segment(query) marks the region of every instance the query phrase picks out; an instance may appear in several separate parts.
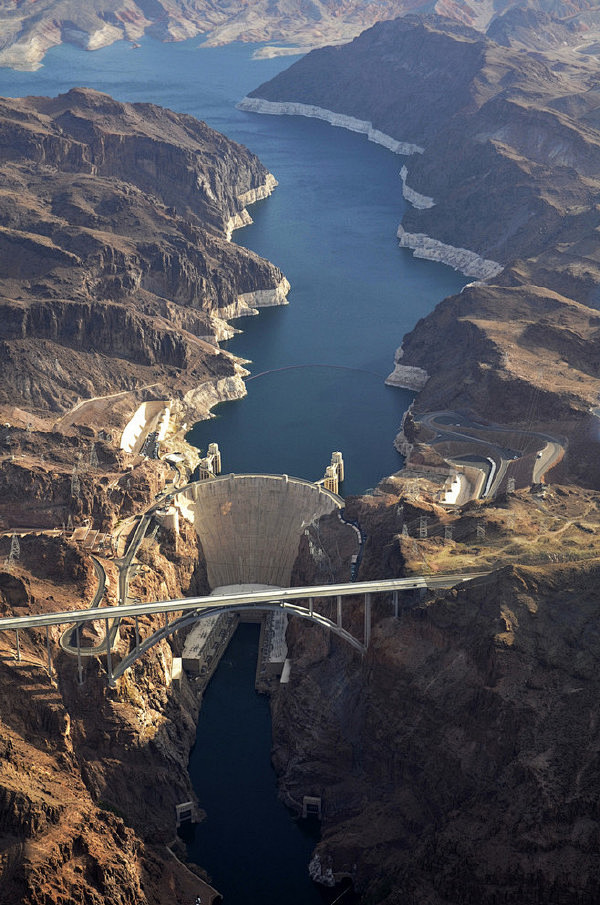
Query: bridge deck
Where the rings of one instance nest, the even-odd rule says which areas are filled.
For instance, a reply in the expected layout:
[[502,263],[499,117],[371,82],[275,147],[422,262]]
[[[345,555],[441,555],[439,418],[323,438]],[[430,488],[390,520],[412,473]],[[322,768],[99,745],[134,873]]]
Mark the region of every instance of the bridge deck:
[[148,603],[141,603],[13,617],[0,617],[0,631],[50,626],[68,623],[81,623],[99,619],[103,620],[197,610],[212,610],[228,606],[255,605],[258,609],[263,604],[284,603],[311,598],[341,596],[356,596],[424,588],[451,588],[461,583],[489,575],[489,571],[472,573],[451,573],[415,576],[409,578],[359,582],[250,592],[239,594],[186,598]]

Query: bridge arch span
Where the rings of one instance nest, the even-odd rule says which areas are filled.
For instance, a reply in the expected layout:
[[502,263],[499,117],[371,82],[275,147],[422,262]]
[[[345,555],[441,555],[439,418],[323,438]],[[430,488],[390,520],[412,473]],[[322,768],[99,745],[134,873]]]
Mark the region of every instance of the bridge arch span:
[[197,622],[205,617],[242,612],[278,612],[282,610],[288,614],[304,618],[329,630],[348,643],[361,654],[365,654],[366,646],[352,635],[339,624],[310,608],[286,601],[274,601],[270,603],[242,603],[220,604],[190,613],[186,613],[157,630],[138,645],[113,668],[110,682],[112,686],[131,666],[154,646],[175,632]]

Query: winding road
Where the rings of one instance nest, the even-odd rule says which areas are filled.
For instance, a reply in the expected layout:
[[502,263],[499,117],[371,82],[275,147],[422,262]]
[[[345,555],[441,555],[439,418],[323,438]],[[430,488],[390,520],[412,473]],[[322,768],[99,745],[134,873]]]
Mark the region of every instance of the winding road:
[[[485,482],[483,487],[475,497],[457,498],[456,504],[466,503],[469,498],[491,498],[497,494],[509,470],[514,463],[529,455],[524,449],[515,449],[509,450],[499,444],[497,440],[485,439],[481,434],[507,434],[513,443],[515,435],[522,438],[527,442],[521,445],[527,446],[533,438],[539,446],[531,471],[531,484],[541,483],[546,472],[556,464],[564,455],[565,447],[557,438],[542,432],[511,428],[493,423],[484,425],[470,420],[465,416],[453,411],[439,411],[420,415],[417,420],[435,433],[433,440],[428,441],[432,446],[444,442],[468,443],[473,448],[472,455],[479,453],[489,464],[489,468],[481,467],[481,471],[485,473]],[[463,455],[445,458],[458,465],[465,464],[460,461]],[[479,467],[476,463],[472,463],[475,468]]]

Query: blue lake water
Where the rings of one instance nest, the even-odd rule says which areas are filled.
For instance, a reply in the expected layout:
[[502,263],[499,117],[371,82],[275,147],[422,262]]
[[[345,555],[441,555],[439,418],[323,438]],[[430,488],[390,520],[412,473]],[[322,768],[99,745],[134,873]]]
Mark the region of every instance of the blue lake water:
[[[22,73],[0,69],[0,95],[55,95],[76,85],[97,88],[125,101],[152,101],[198,117],[253,150],[281,183],[270,198],[252,207],[253,225],[234,234],[234,239],[278,264],[291,282],[290,304],[237,322],[244,332],[229,343],[230,350],[252,361],[247,399],[220,407],[217,418],[197,425],[190,437],[203,449],[212,439],[220,443],[225,471],[266,471],[320,479],[333,449],[343,451],[347,469],[344,493],[361,492],[402,465],[392,441],[413,393],[384,386],[383,379],[392,369],[394,351],[406,333],[445,296],[459,290],[466,280],[445,266],[415,260],[408,250],[398,248],[395,232],[404,207],[398,171],[405,160],[367,141],[365,137],[304,118],[260,116],[235,110],[235,101],[291,63],[291,58],[253,61],[247,44],[199,50],[200,40],[165,45],[146,38],[136,50],[124,42],[90,54],[65,45],[52,50],[37,73]],[[305,873],[312,842],[276,799],[275,778],[269,764],[270,733],[267,703],[252,692],[255,635],[244,630],[214,678],[206,697],[190,768],[200,801],[209,814],[190,850],[226,895],[225,904],[312,905],[321,899]],[[247,747],[251,740],[260,743],[256,750]]]

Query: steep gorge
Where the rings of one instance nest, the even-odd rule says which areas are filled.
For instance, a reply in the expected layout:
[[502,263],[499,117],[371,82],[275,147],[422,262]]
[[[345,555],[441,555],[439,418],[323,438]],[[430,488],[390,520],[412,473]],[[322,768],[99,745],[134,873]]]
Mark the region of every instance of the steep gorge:
[[[373,495],[346,503],[368,534],[361,578],[487,563],[495,574],[467,590],[408,600],[397,622],[384,601],[378,606],[372,647],[364,662],[313,627],[291,627],[292,680],[274,694],[275,760],[286,801],[321,793],[325,816],[315,872],[349,875],[366,901],[430,903],[590,903],[597,901],[598,860],[596,663],[598,494],[571,485],[446,512],[422,477],[416,500],[411,475],[385,482]],[[587,443],[598,386],[597,312],[588,306],[597,287],[594,150],[585,143],[595,130],[565,122],[567,107],[593,120],[594,79],[586,65],[568,71],[572,91],[555,98],[552,70],[439,21],[398,25],[419,48],[451,46],[451,61],[471,60],[468,90],[454,92],[464,106],[438,135],[423,103],[418,111],[426,153],[409,158],[409,185],[435,198],[435,207],[408,213],[405,228],[432,234],[499,257],[506,266],[503,277],[447,300],[405,340],[405,361],[432,374],[415,410],[458,405],[477,416],[520,425],[534,397],[536,424],[569,434],[571,444],[562,475],[598,487],[594,447]],[[159,825],[168,825],[176,795],[189,796],[183,768],[196,704],[168,683],[170,650],[166,644],[115,693],[105,694],[101,667],[89,670],[85,701],[77,688],[73,664],[62,663],[60,693],[44,678],[44,637],[36,637],[29,652],[34,668],[5,661],[7,738],[4,783],[8,817],[3,867],[10,894],[31,902],[85,894],[88,901],[157,901],[190,893],[159,886],[170,883]],[[241,284],[254,292],[260,281],[219,286],[218,272],[198,291],[199,264],[178,234],[192,234],[195,198],[183,173],[185,214],[159,210],[178,235],[155,255],[102,219],[88,236],[86,216],[105,216],[107,210],[69,195],[43,209],[44,231],[31,240],[42,264],[31,285],[11,254],[5,324],[17,375],[21,355],[36,390],[48,373],[48,399],[34,399],[39,420],[96,387],[132,391],[115,405],[112,421],[121,424],[148,380],[164,395],[175,379],[194,383],[218,363],[226,380],[240,366],[197,338],[218,329],[213,317],[238,304]],[[19,386],[7,398],[13,426],[3,459],[6,521],[24,492],[48,528],[70,512],[108,526],[148,505],[164,482],[163,466],[141,465],[105,446],[97,427],[76,426],[60,444],[36,418],[28,392]],[[3,583],[4,608],[43,606],[89,601],[93,575],[62,540],[46,541],[40,569],[24,543],[23,561]],[[202,587],[203,577],[190,569],[195,547],[167,536],[143,557],[152,570],[136,586],[148,597]],[[227,202],[220,213],[207,199],[208,234],[193,234],[212,248],[228,249],[221,235],[228,218],[241,213]],[[519,103],[494,96],[498,84],[519,95],[529,78],[544,97],[543,112],[523,102],[524,136],[518,128]],[[73,498],[71,472],[92,444],[101,459]],[[73,813],[61,804],[68,781],[78,794],[84,831],[74,832]],[[47,349],[68,348],[63,385],[54,389],[56,367]],[[136,217],[155,228],[156,212],[129,213],[121,197],[117,208],[137,232]],[[32,215],[10,225],[18,233],[18,248],[29,248]],[[414,534],[421,515],[436,523],[437,533],[417,544]],[[76,241],[54,221],[57,214],[84,227]],[[75,150],[71,157],[102,181],[86,151]],[[27,720],[50,736],[39,748],[27,733]],[[555,127],[563,142],[555,169],[550,138]],[[316,565],[307,554],[299,583],[309,581]],[[10,458],[11,447],[36,460],[34,467]],[[101,166],[105,149],[119,143],[93,139]],[[19,685],[26,721],[11,707]],[[111,349],[112,323],[126,335]],[[265,265],[265,269],[269,290],[281,278]],[[118,352],[120,377],[114,376],[111,352]],[[446,543],[444,526],[453,526],[456,539]],[[24,348],[32,329],[39,345]],[[21,784],[30,763],[31,787]],[[51,160],[62,158],[51,140]],[[27,857],[19,842],[25,826]],[[69,743],[79,762],[71,767]],[[174,867],[177,885],[186,872]],[[66,295],[70,318],[61,316]],[[153,180],[140,177],[146,193]],[[486,524],[484,541],[475,529]]]

